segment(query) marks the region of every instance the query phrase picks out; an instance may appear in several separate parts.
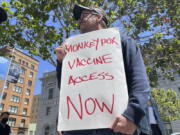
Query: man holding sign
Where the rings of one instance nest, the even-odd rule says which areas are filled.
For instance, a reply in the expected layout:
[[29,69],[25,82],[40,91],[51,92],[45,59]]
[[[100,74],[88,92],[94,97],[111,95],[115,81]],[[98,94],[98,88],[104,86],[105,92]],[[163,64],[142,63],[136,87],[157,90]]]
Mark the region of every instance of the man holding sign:
[[65,41],[63,45],[55,49],[56,51],[58,61],[57,74],[60,90],[60,105],[58,129],[64,131],[63,135],[127,135],[137,134],[136,130],[139,125],[141,120],[145,115],[146,102],[147,102],[149,94],[149,85],[144,66],[140,50],[135,44],[133,40],[122,34],[120,35],[117,29],[113,28],[107,29],[108,25],[108,20],[104,11],[97,7],[86,7],[79,5],[75,5],[73,12],[75,18],[78,22],[81,34],[70,38]]

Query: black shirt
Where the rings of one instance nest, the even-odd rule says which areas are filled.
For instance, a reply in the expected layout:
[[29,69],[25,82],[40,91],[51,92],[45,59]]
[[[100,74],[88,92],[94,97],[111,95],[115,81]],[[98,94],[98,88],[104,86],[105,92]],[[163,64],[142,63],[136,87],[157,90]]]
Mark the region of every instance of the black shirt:
[[0,135],[10,135],[10,126],[6,124],[4,124],[0,122]]

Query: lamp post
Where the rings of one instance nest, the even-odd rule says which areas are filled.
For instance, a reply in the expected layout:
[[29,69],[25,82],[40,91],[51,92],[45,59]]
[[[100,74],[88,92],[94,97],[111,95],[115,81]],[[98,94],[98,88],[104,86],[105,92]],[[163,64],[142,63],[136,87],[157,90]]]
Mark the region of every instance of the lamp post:
[[[13,57],[12,58],[11,56],[10,61],[8,65],[8,68],[6,73],[3,85],[2,91],[0,95],[0,106],[2,102],[3,95],[7,81],[10,68],[12,61]],[[15,47],[12,49],[12,57],[14,53]]]

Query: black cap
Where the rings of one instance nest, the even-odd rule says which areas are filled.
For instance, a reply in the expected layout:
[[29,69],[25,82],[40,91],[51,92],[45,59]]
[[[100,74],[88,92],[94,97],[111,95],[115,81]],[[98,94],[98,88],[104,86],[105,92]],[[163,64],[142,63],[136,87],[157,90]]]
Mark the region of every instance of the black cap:
[[108,27],[108,22],[107,15],[103,9],[95,6],[86,7],[78,4],[76,4],[74,5],[73,14],[75,19],[78,20],[81,16],[82,11],[85,10],[94,11],[95,12],[103,15],[103,19]]
[[2,22],[7,20],[7,15],[6,11],[2,8],[0,6],[0,23],[2,23]]

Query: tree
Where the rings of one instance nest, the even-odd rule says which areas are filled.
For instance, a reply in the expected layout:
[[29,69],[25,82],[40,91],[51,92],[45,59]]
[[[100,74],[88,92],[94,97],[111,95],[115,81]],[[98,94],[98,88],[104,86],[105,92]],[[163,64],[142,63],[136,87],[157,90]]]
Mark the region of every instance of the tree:
[[[56,0],[4,0],[0,5],[6,10],[8,11],[9,20],[6,22],[0,25],[0,46],[2,47],[6,45],[17,46],[30,51],[28,53],[39,56],[44,59],[49,61],[51,64],[56,65],[54,55],[54,48],[59,45],[61,45],[64,40],[77,32],[78,26],[76,22],[72,17],[72,10],[74,3],[79,3],[83,5],[96,5],[102,7],[107,12],[111,26],[120,26],[122,29],[127,31],[127,34],[134,38],[141,47],[147,70],[152,86],[158,85],[158,73],[169,79],[173,80],[173,73],[180,73],[179,66],[180,55],[179,53],[180,49],[179,44],[180,44],[178,27],[179,25],[178,16],[179,12],[177,0],[128,0],[98,0],[94,1],[76,0],[62,0],[64,1]],[[173,72],[169,71],[171,68]]]
[[156,101],[158,105],[158,107],[160,114],[161,117],[164,122],[168,122],[179,119],[180,117],[180,99],[177,98],[177,96],[176,91],[175,91],[171,89],[166,90],[164,89],[152,89],[152,92],[151,90],[152,95]]

